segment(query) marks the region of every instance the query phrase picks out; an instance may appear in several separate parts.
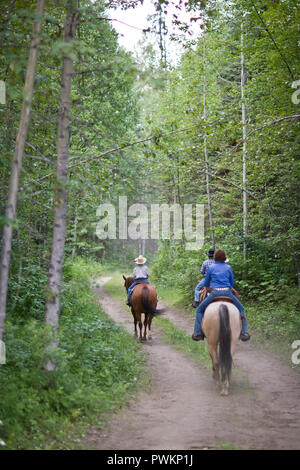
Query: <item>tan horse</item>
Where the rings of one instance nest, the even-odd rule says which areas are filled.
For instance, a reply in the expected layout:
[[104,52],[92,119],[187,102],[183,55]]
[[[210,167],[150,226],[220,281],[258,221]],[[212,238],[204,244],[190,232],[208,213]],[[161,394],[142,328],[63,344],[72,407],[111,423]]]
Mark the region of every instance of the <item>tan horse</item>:
[[[241,330],[241,321],[239,311],[227,298],[220,300],[218,299],[207,306],[202,323],[202,330],[206,337],[213,366],[213,376],[221,390],[221,395],[228,395],[229,391],[229,383],[232,366],[232,360]],[[219,347],[219,355],[218,352],[218,345]]]
[[[134,320],[134,326],[135,336],[138,337],[137,325],[139,325],[140,335],[140,341],[147,340],[147,327],[148,329],[148,339],[151,339],[150,333],[153,316],[164,313],[165,309],[157,309],[157,293],[155,288],[153,285],[145,283],[140,283],[135,286],[131,295],[130,299],[131,309]],[[131,276],[126,278],[123,274],[124,286],[127,292],[130,285],[134,282],[134,278]],[[143,323],[142,322],[142,312],[145,316],[144,321],[144,334],[142,334]]]

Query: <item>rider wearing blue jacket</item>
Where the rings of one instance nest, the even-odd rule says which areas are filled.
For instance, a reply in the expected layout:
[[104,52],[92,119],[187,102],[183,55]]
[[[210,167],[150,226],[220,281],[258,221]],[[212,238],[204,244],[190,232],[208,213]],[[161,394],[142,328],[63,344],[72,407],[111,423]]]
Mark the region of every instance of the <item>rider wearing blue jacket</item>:
[[196,315],[194,331],[192,338],[196,341],[203,340],[204,336],[201,327],[202,318],[206,307],[217,297],[223,296],[231,298],[235,306],[239,309],[242,321],[242,330],[240,338],[241,340],[246,341],[250,339],[250,337],[244,312],[244,307],[233,293],[232,289],[234,285],[234,278],[231,266],[225,263],[226,257],[224,250],[217,250],[214,255],[215,263],[208,268],[204,283],[204,287],[212,289],[211,293],[201,302],[196,311]]

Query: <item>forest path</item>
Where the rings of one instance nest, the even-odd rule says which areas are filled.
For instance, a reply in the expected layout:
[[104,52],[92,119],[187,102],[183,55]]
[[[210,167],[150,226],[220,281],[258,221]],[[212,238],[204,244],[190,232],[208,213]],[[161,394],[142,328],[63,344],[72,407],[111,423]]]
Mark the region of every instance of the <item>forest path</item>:
[[[249,343],[239,343],[234,360],[235,366],[233,370],[229,397],[222,397],[217,391],[210,372],[184,354],[175,350],[163,341],[155,326],[155,318],[152,325],[152,340],[141,344],[148,360],[147,372],[152,378],[152,388],[146,391],[140,390],[135,400],[130,400],[124,408],[114,414],[110,421],[109,428],[104,430],[91,429],[86,438],[86,446],[93,449],[134,450],[175,450],[216,449],[225,446],[240,449],[300,449],[300,377],[298,373],[271,353],[259,351]],[[96,281],[100,287],[94,289],[105,312],[116,322],[124,326],[127,331],[133,332],[133,321],[131,313],[125,305],[125,297],[122,305],[105,291],[104,285],[110,278],[102,278]],[[175,309],[168,308],[165,316],[179,328],[191,334],[193,330],[193,319],[181,314]],[[159,307],[165,306],[163,302],[159,302]]]

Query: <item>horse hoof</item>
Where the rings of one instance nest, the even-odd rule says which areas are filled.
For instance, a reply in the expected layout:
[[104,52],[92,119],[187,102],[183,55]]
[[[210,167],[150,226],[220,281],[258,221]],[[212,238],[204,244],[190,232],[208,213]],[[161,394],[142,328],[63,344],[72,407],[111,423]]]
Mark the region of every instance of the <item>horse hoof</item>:
[[228,390],[224,390],[224,388],[221,392],[221,396],[228,396],[229,394]]

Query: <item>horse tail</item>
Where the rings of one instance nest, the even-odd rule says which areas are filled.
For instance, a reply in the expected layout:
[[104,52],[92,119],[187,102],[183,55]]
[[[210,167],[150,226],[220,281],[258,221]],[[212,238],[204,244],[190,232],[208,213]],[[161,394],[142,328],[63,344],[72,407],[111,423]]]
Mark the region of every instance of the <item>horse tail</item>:
[[231,331],[229,317],[229,311],[227,305],[221,304],[219,308],[219,322],[220,324],[219,341],[220,346],[219,351],[219,362],[222,382],[230,377],[232,365],[231,346]]
[[145,308],[145,313],[147,313],[154,316],[160,314],[161,314],[166,310],[164,309],[157,309],[152,306],[151,303],[149,299],[149,290],[147,286],[144,286],[142,290],[142,299],[141,299],[144,310]]

